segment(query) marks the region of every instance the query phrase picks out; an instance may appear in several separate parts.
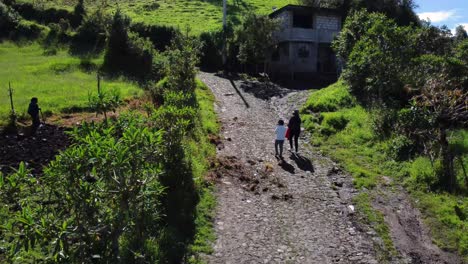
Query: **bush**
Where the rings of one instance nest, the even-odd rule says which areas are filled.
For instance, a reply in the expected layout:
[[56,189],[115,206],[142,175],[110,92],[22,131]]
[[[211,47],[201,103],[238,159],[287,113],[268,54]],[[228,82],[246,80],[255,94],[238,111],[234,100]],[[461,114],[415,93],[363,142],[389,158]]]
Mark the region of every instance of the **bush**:
[[11,32],[9,37],[13,40],[17,41],[18,40],[25,39],[30,40],[40,38],[44,31],[46,31],[46,27],[36,24],[36,23],[23,20],[22,19],[13,32]]
[[390,140],[390,145],[388,150],[389,154],[389,156],[398,161],[402,161],[407,160],[414,156],[416,153],[416,149],[413,142],[410,139],[403,135],[399,135],[394,137],[394,138]]
[[372,126],[375,134],[379,136],[383,139],[390,137],[394,133],[396,122],[397,124],[398,113],[395,109],[384,107],[376,107],[378,108],[373,109],[371,117],[372,119]]
[[156,49],[161,52],[166,50],[169,46],[171,42],[179,31],[173,27],[161,25],[147,25],[143,23],[135,23],[130,26],[130,30],[136,33],[141,37],[146,39],[147,37],[151,41]]
[[217,70],[222,68],[223,64],[222,57],[223,35],[222,31],[216,31],[214,32],[205,32],[200,35],[200,41],[204,44],[201,50],[200,65],[201,67],[210,70]]
[[1,2],[0,3],[0,38],[3,37],[7,37],[17,26],[19,24],[20,18],[19,14],[12,9],[8,6]]
[[6,179],[0,175],[0,198],[7,204],[7,208],[20,208],[8,211],[8,217],[1,218],[0,247],[9,251],[3,255],[8,263],[30,263],[34,262],[55,263],[107,263],[112,260],[116,262],[124,256],[128,263],[153,262],[157,258],[156,241],[159,237],[161,211],[160,203],[163,190],[158,179],[161,169],[162,144],[160,131],[148,128],[143,122],[143,118],[136,114],[122,116],[110,126],[87,124],[70,134],[75,144],[60,154],[45,171],[40,184],[29,173],[23,164],[15,174]]
[[[410,177],[409,182],[413,188],[417,186],[421,187],[428,190],[433,189],[436,185],[437,187],[438,179],[436,172],[433,165],[429,159],[424,157],[419,157],[413,161],[409,170]],[[435,166],[440,167],[439,163]]]
[[59,9],[51,8],[43,10],[36,9],[33,4],[27,3],[17,3],[12,6],[21,16],[28,20],[33,20],[38,22],[42,24],[59,23],[62,19],[63,20],[71,21],[74,16],[70,11],[63,9]]
[[145,80],[154,79],[160,76],[162,69],[154,68],[162,65],[158,62],[154,63],[153,59],[157,54],[157,53],[152,44],[148,39],[144,39],[133,33],[129,33],[128,30],[130,22],[130,19],[124,15],[118,10],[113,19],[110,36],[109,37],[106,53],[104,57],[103,69],[110,74],[122,74],[142,81]]
[[87,55],[98,54],[104,50],[106,44],[107,32],[107,28],[109,28],[111,22],[110,18],[98,11],[97,12],[85,19],[82,24],[78,28],[76,34],[72,39],[70,50],[72,54],[79,55]]

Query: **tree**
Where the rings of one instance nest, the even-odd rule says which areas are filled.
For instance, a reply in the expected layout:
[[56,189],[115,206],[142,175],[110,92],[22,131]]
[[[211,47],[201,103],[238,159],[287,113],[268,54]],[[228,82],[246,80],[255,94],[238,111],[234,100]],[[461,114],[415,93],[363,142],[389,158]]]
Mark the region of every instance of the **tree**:
[[434,135],[438,140],[438,144],[440,147],[440,154],[442,161],[443,172],[440,176],[440,183],[446,190],[452,192],[456,186],[456,175],[454,171],[453,161],[454,157],[449,148],[449,143],[447,139],[447,130],[457,128],[468,128],[468,93],[466,87],[462,87],[459,83],[454,82],[444,75],[439,75],[429,79],[422,89],[420,94],[414,97],[415,106],[418,111],[427,113],[435,127],[427,129],[423,132]]
[[267,16],[254,14],[253,12],[246,15],[241,26],[237,31],[237,41],[239,44],[239,49],[238,58],[241,63],[246,64],[254,64],[252,65],[264,64],[264,72],[268,71],[266,61],[270,51],[277,43],[273,33],[279,29],[280,25],[278,20],[272,19]]
[[466,31],[464,26],[462,25],[460,25],[456,27],[455,32],[455,37],[456,41],[462,41],[468,38],[468,36],[467,31]]
[[77,4],[74,9],[73,14],[72,20],[70,21],[73,27],[78,27],[83,21],[86,15],[86,11],[84,5],[84,0],[79,0]]
[[350,14],[359,10],[364,9],[370,12],[376,12],[385,14],[388,17],[394,19],[398,25],[402,25],[419,24],[419,19],[414,10],[416,6],[414,0],[301,0],[302,4],[315,7],[328,8],[335,8],[341,10],[343,13],[344,19]]
[[166,71],[168,78],[170,88],[176,91],[180,91],[193,94],[196,86],[195,80],[197,71],[196,66],[199,61],[199,57],[202,45],[198,39],[189,34],[190,31],[187,27],[185,34],[177,33],[171,44],[170,48],[166,53],[168,59],[168,63],[166,66]]
[[364,102],[368,103],[379,102],[378,103],[400,101],[403,85],[401,77],[410,61],[412,50],[410,38],[412,29],[407,27],[399,27],[394,21],[379,13],[369,13],[365,11],[354,12],[347,20],[341,34],[333,44],[337,54],[346,64],[343,74],[344,80],[348,82],[353,93]]

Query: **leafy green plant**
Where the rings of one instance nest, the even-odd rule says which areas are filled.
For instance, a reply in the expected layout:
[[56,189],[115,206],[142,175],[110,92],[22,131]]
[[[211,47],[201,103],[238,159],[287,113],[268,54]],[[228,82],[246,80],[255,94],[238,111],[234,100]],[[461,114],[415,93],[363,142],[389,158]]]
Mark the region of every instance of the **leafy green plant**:
[[120,97],[120,93],[116,90],[109,92],[102,90],[100,83],[100,78],[98,75],[98,90],[96,96],[90,93],[88,96],[89,107],[95,111],[96,111],[96,115],[103,114],[105,122],[107,122],[107,112],[111,111],[115,112],[117,108],[122,102]]
[[154,261],[159,253],[149,243],[159,237],[161,211],[159,205],[160,197],[164,191],[159,182],[162,166],[161,132],[145,126],[142,115],[129,114],[123,116],[111,125],[106,126],[102,125],[86,124],[80,129],[76,128],[71,134],[74,145],[59,155],[46,170],[39,183],[36,179],[29,176],[25,166],[21,165],[18,171],[7,178],[0,176],[0,194],[10,206],[8,219],[2,222],[0,246],[11,249],[6,256],[11,263],[25,263],[34,256],[50,263],[80,263],[84,262],[107,263],[111,260],[118,261],[123,258],[132,263]]

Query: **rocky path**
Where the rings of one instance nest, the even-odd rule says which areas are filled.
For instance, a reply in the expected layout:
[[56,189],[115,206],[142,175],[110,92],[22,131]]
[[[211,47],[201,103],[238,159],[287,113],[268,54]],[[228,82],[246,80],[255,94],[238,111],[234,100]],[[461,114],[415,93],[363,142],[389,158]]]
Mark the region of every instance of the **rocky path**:
[[292,155],[288,150],[290,146],[285,145],[285,159],[282,163],[274,157],[274,128],[279,118],[287,120],[293,109],[299,108],[308,96],[308,92],[274,88],[266,89],[236,81],[232,81],[206,73],[200,73],[200,79],[210,87],[216,96],[217,102],[216,108],[223,126],[218,155],[222,166],[230,172],[218,175],[220,184],[217,193],[218,205],[215,226],[217,237],[214,247],[214,253],[205,259],[211,263],[378,263],[373,248],[373,240],[377,239],[370,230],[356,226],[353,216],[353,207],[350,200],[354,193],[351,183],[331,161],[311,151],[306,144],[308,136],[304,133],[300,141],[299,155]]

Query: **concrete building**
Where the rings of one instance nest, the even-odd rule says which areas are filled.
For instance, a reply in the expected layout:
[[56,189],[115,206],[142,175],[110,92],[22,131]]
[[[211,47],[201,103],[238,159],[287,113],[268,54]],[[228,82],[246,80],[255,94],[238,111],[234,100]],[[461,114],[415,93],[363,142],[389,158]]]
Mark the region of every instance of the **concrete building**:
[[271,73],[276,76],[280,75],[284,76],[289,75],[293,77],[298,76],[312,77],[321,74],[336,75],[337,71],[336,57],[331,47],[331,43],[341,30],[342,26],[342,16],[338,10],[294,5],[287,5],[271,13],[269,17],[280,19],[282,24],[280,31],[275,34],[278,41],[277,49],[272,52],[270,60],[268,64]]

